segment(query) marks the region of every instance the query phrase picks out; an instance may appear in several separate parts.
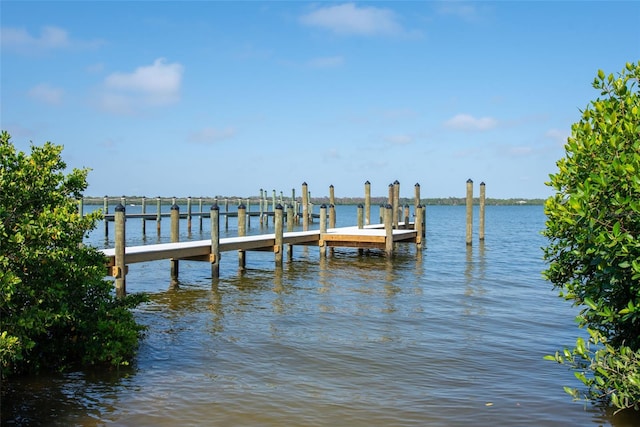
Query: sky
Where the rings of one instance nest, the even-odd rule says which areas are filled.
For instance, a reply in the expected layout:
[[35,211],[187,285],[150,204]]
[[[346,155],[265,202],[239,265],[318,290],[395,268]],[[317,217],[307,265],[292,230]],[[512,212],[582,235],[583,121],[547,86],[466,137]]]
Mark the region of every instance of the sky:
[[640,1],[396,1],[392,2],[274,1],[52,1],[40,2],[3,0],[0,4],[0,128],[9,132],[16,149],[27,152],[47,141],[64,146],[62,156],[69,168],[89,168],[87,196],[258,196],[261,189],[299,195],[305,181],[312,196],[326,196],[333,184],[336,197],[363,197],[365,181],[371,182],[371,196],[387,196],[389,183],[400,181],[400,197],[413,197],[415,183],[420,184],[422,198],[465,197],[467,179],[473,179],[475,195],[484,181],[488,198],[547,198],[553,193],[545,183],[565,153],[563,145],[582,112],[600,94],[591,85],[599,69],[617,76],[626,63],[640,60]]

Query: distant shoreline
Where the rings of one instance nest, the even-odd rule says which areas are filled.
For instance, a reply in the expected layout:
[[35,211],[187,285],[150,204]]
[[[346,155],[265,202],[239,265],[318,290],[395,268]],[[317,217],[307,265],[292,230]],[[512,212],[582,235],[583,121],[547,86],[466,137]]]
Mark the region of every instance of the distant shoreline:
[[[485,198],[486,205],[503,206],[536,205],[543,205],[546,199],[535,199],[513,198],[505,199]],[[249,199],[253,203],[257,203],[258,197],[218,196],[214,197],[191,197],[192,204],[198,205],[201,199],[203,204],[210,205],[214,203],[217,198],[219,204],[227,200],[231,203],[235,203]],[[453,206],[466,204],[466,198],[462,197],[450,197],[446,198],[421,198],[421,203],[426,206]],[[365,203],[364,197],[335,197],[335,205],[356,205]],[[83,199],[83,203],[89,205],[104,205],[104,197],[86,196]],[[329,204],[329,197],[311,197],[310,202],[315,205]],[[121,196],[125,198],[127,204],[141,204],[142,200],[142,196]],[[377,206],[387,203],[387,197],[371,197],[371,206]],[[119,196],[108,196],[109,204],[120,203],[121,197]],[[399,200],[402,205],[408,204],[411,205],[415,202],[413,198],[400,198]],[[166,205],[171,204],[174,198],[170,197],[161,197],[161,204]],[[157,203],[157,197],[146,197],[146,205],[152,205]],[[188,197],[176,197],[175,199],[177,204],[187,204]],[[291,197],[283,197],[285,204],[289,201]],[[479,204],[479,200],[476,196],[474,199],[474,204]],[[272,197],[267,197],[266,200],[271,203]],[[277,201],[281,200],[278,196]],[[299,197],[296,198],[300,201]]]

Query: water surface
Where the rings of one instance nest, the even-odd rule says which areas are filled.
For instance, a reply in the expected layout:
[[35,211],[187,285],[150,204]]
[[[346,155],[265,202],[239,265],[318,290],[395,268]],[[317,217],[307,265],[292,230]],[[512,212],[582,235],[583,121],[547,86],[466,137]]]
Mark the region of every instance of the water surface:
[[[573,321],[577,310],[561,299],[541,277],[544,216],[541,206],[486,207],[486,240],[482,245],[475,235],[472,247],[465,246],[465,208],[461,206],[427,207],[427,246],[421,253],[411,244],[400,244],[392,260],[376,250],[361,254],[355,249],[337,249],[325,260],[314,247],[294,247],[294,260],[275,270],[272,253],[248,252],[245,272],[239,272],[236,252],[223,253],[220,279],[212,281],[207,263],[181,262],[179,287],[170,287],[168,261],[131,265],[127,279],[128,292],[144,291],[151,294],[151,302],[136,310],[136,317],[149,328],[133,367],[114,372],[76,372],[62,375],[21,378],[10,383],[2,401],[2,425],[233,426],[493,426],[497,425],[566,426],[633,425],[633,420],[612,418],[590,406],[573,402],[561,387],[579,385],[570,371],[542,357],[572,344],[580,333]],[[163,219],[163,236],[155,236],[155,222],[147,223],[147,237],[140,235],[139,219],[126,223],[131,244],[168,242],[169,220]],[[206,239],[209,234],[207,219],[201,232],[196,218],[190,235],[181,223],[181,239]],[[356,207],[338,206],[338,225],[355,225]],[[97,246],[113,246],[112,236],[105,240],[103,228],[98,227],[89,240]],[[271,232],[252,217],[250,233]],[[223,234],[235,235],[235,220],[230,220],[228,231],[222,224]]]

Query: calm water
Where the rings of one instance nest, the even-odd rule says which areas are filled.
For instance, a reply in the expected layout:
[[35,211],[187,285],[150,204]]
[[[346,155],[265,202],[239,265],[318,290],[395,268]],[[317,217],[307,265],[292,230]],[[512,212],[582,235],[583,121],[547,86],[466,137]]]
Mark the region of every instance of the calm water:
[[[115,372],[78,372],[55,376],[22,378],[11,382],[2,400],[2,425],[235,426],[492,426],[499,425],[564,426],[635,425],[633,420],[611,417],[591,407],[572,402],[562,389],[563,385],[577,386],[577,380],[565,368],[542,357],[573,343],[579,332],[573,321],[576,312],[541,278],[544,217],[542,207],[486,207],[486,243],[465,247],[465,207],[427,207],[427,247],[421,254],[410,244],[401,244],[392,261],[376,250],[363,255],[352,249],[337,249],[328,259],[320,259],[317,247],[295,247],[293,261],[280,270],[274,269],[272,253],[248,252],[246,272],[240,273],[236,253],[223,253],[220,280],[212,283],[208,263],[181,262],[179,288],[170,289],[168,261],[131,265],[127,281],[128,292],[150,292],[152,301],[135,311],[140,322],[149,326],[134,366]],[[126,227],[132,243],[168,241],[169,219],[164,219],[162,237],[156,237],[155,222],[147,222],[147,238],[140,236],[140,220],[130,220]],[[338,225],[355,225],[356,207],[338,206]],[[207,239],[208,219],[202,232],[195,218],[192,235],[187,234],[185,221],[181,225],[182,239]],[[112,246],[100,225],[89,240],[97,246]],[[251,218],[251,233],[272,232],[272,228],[260,230],[257,219]],[[230,220],[228,235],[235,235],[235,220]]]

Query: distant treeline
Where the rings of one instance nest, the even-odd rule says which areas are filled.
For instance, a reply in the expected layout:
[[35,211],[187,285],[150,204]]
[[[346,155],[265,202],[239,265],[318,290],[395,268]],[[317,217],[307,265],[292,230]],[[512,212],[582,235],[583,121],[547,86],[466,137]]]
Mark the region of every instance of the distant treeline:
[[[191,202],[194,206],[198,205],[202,199],[203,205],[211,205],[217,201],[220,204],[224,204],[226,200],[231,204],[237,204],[241,201],[246,203],[247,197],[229,196],[218,196],[214,197],[192,197]],[[543,205],[546,199],[515,199],[517,198],[503,199],[487,198],[485,201],[487,205]],[[462,197],[449,197],[445,198],[421,198],[422,205],[442,205],[449,206],[466,204],[466,198]],[[351,205],[364,204],[365,201],[363,197],[335,197],[335,205]],[[103,205],[104,201],[104,197],[83,197],[83,203],[91,205]],[[125,204],[141,204],[142,196],[124,196]],[[329,204],[329,196],[324,197],[311,197],[311,203],[315,205]],[[370,201],[372,206],[377,206],[388,203],[387,197],[371,197]],[[122,197],[110,196],[108,198],[110,205],[120,203]],[[402,205],[408,204],[413,206],[414,198],[400,198],[399,200]],[[145,203],[150,206],[157,203],[157,197],[147,197]],[[164,205],[173,203],[173,197],[162,197],[160,202]],[[188,197],[176,197],[175,200],[177,204],[187,204]],[[258,197],[250,197],[251,204],[257,204]],[[290,197],[283,197],[284,203],[289,203]],[[479,204],[479,200],[476,196],[474,199],[474,204]],[[272,198],[268,196],[267,201],[271,203]],[[301,197],[297,197],[297,201],[301,201]],[[277,203],[281,199],[277,197]]]

